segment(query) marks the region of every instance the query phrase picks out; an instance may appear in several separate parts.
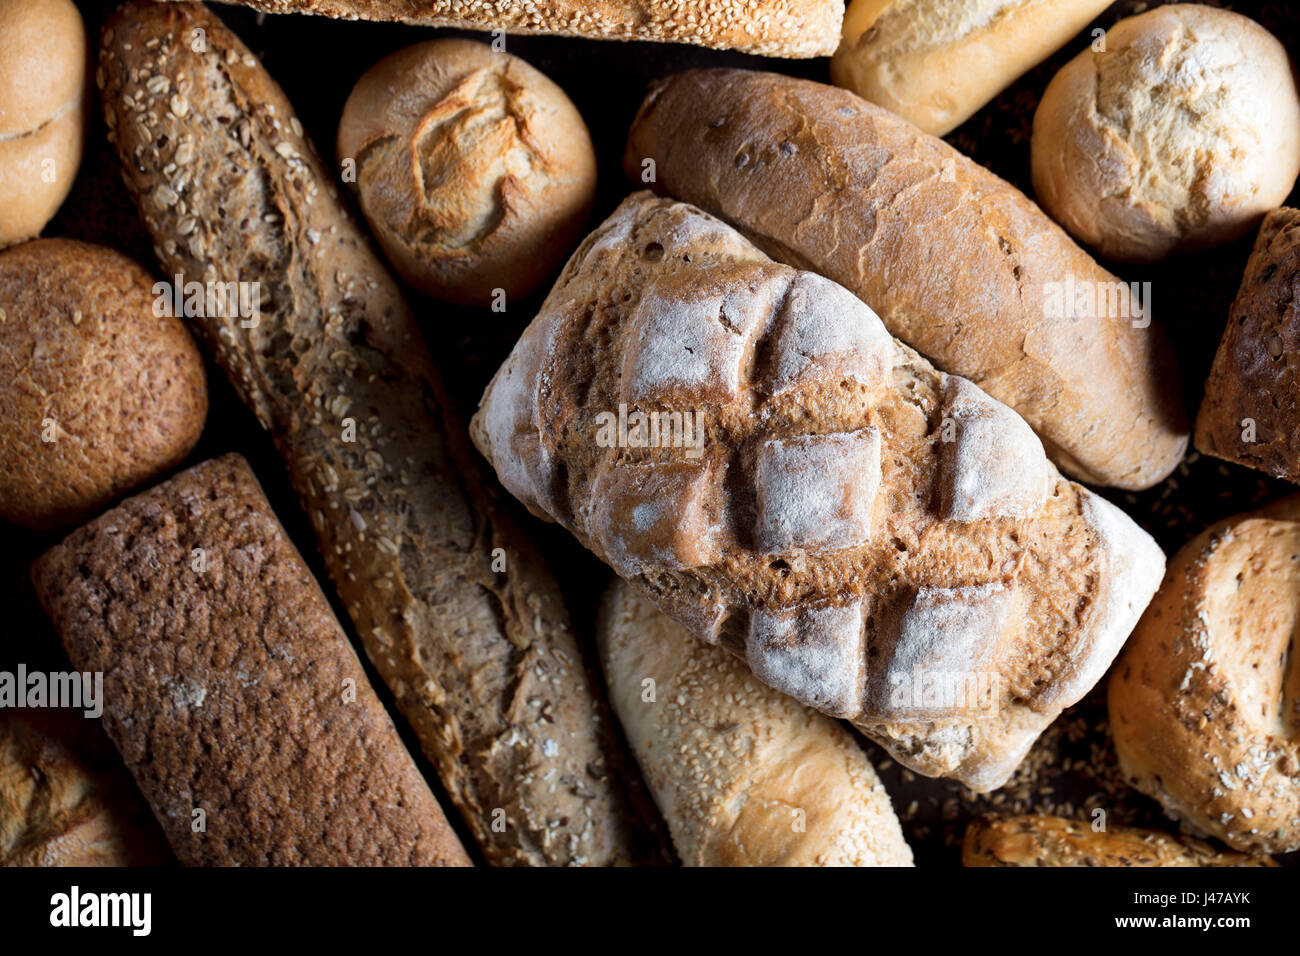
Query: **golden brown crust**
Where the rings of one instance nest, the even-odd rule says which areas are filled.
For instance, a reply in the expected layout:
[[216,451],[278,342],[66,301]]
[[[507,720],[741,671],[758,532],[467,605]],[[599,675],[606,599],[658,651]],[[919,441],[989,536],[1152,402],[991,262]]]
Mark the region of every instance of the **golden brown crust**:
[[[624,803],[612,745],[555,580],[484,479],[399,290],[350,215],[283,93],[242,42],[212,14],[199,5],[127,3],[110,22],[100,63],[106,116],[131,189],[170,273],[261,282],[264,318],[255,329],[217,317],[198,317],[196,328],[282,452],[335,586],[369,654],[490,862],[502,865],[605,864],[635,856],[633,824]],[[205,49],[196,52],[190,40],[196,28],[204,29]]]
[[1166,578],[1113,670],[1109,685],[1110,724],[1121,768],[1131,785],[1161,802],[1167,812],[1197,830],[1217,837],[1235,849],[1248,852],[1286,852],[1300,848],[1300,657],[1294,641],[1300,616],[1300,496],[1289,496],[1261,510],[1220,521],[1187,544],[1171,561]]
[[559,86],[521,59],[471,40],[443,38],[407,47],[379,61],[362,76],[345,104],[338,131],[338,156],[355,161],[355,184],[363,213],[394,269],[413,286],[438,299],[474,305],[490,305],[499,288],[509,300],[529,293],[554,272],[576,242],[591,206],[595,188],[596,163],[590,137],[580,114]]
[[1293,293],[1300,276],[1300,209],[1282,208],[1269,214],[1261,226],[1205,386],[1205,395],[1196,420],[1195,445],[1201,452],[1300,483],[1300,308]]
[[[947,372],[963,375],[1017,411],[1034,427],[1053,460],[1072,477],[1134,490],[1157,482],[1175,467],[1186,449],[1187,431],[1172,351],[1159,327],[1136,315],[1106,318],[1103,290],[1117,290],[1120,281],[1096,264],[1024,195],[951,147],[845,90],[771,73],[716,69],[682,72],[661,83],[646,97],[630,135],[624,162],[629,175],[640,183],[645,159],[654,159],[655,188],[722,217],[779,260],[822,273],[852,291],[876,310],[892,333]],[[1062,299],[1082,286],[1097,292],[1091,309],[1072,317]],[[1124,312],[1117,291],[1113,311]]]
[[199,465],[119,506],[76,532],[35,562],[32,575],[39,598],[54,622],[75,668],[104,674],[104,725],[164,828],[178,858],[187,865],[469,865],[468,859],[394,728],[321,591],[274,515],[249,467],[237,454]]
[[118,497],[178,465],[198,442],[208,409],[205,374],[198,348],[179,319],[155,314],[152,277],[137,264],[114,250],[65,239],[36,240],[0,253],[0,517],[31,527],[48,528],[69,525],[103,509]]
[[1087,823],[1046,815],[1028,815],[1018,817],[978,819],[968,826],[962,845],[962,865],[968,867],[1193,867],[1277,866],[1271,858],[1219,851],[1200,841],[1141,828],[1112,826],[1097,832]]

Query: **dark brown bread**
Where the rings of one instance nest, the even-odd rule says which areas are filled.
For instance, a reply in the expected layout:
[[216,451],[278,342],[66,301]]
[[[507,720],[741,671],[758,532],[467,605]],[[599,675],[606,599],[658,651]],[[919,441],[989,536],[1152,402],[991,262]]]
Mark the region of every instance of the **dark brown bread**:
[[980,819],[968,825],[962,846],[962,864],[967,867],[1265,867],[1276,865],[1270,857],[1218,851],[1200,840],[1182,839],[1155,830],[1113,826],[1104,831],[1094,831],[1090,824],[1048,815],[1028,815],[1019,817]]
[[1300,483],[1300,305],[1294,295],[1300,275],[1300,209],[1281,208],[1268,215],[1262,224],[1205,387],[1205,394],[1196,422],[1195,445],[1201,452]]
[[182,862],[191,865],[468,865],[468,859],[402,743],[320,589],[284,532],[243,458],[233,454],[201,464],[111,510],[42,556],[33,568],[33,581],[76,669],[104,673],[104,723]]
[[[336,587],[371,657],[490,862],[497,864],[605,864],[634,855],[607,718],[602,718],[558,589],[548,570],[486,484],[397,286],[348,212],[281,90],[238,38],[201,5],[127,3],[107,25],[100,69],[106,118],[141,213],[162,255],[166,273],[261,283],[263,317],[255,329],[221,317],[196,317],[194,325],[283,453]],[[205,31],[201,53],[191,41],[195,30]]]

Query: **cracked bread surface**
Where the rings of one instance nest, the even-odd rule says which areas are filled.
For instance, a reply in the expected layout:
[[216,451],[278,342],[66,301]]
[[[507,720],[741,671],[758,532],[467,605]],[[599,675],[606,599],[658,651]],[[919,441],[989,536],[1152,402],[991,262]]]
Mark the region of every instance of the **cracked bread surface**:
[[[827,279],[773,262],[728,225],[692,207],[643,192],[632,195],[579,247],[536,318],[489,386],[470,429],[505,486],[540,516],[555,520],[696,635],[746,658],[760,678],[813,707],[851,720],[911,768],[989,790],[1005,780],[1042,728],[1099,680],[1158,584],[1165,562],[1156,544],[1112,504],[1058,475],[1024,421],[969,383],[937,371],[917,353],[892,339],[863,302]],[[696,458],[682,443],[602,442],[601,420],[614,414],[697,415],[704,433]],[[959,687],[952,700],[907,699],[930,671],[987,681],[979,694]],[[1003,453],[1022,465],[1004,468]]]
[[33,581],[75,667],[104,674],[104,724],[182,862],[189,865],[469,865],[468,859],[387,715],[319,587],[272,512],[252,472],[237,454],[196,466],[116,507],[47,552],[33,567]]

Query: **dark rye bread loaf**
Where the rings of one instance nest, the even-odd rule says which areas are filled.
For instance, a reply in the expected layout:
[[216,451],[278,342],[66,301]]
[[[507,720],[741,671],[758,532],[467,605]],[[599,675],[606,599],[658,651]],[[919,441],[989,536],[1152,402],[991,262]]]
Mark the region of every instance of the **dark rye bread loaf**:
[[178,858],[187,865],[468,865],[469,861],[375,694],[324,595],[280,525],[247,464],[236,454],[201,464],[111,510],[42,556],[33,567],[33,581],[76,669],[104,673],[104,724],[161,823]]
[[331,578],[368,652],[490,863],[532,865],[606,864],[635,855],[620,763],[554,579],[485,479],[446,396],[406,302],[348,211],[280,88],[239,39],[200,4],[127,4],[107,24],[99,69],[107,124],[123,162],[125,177],[169,275],[260,283],[263,316],[255,328],[222,316],[194,316],[191,323],[276,442],[313,526]]

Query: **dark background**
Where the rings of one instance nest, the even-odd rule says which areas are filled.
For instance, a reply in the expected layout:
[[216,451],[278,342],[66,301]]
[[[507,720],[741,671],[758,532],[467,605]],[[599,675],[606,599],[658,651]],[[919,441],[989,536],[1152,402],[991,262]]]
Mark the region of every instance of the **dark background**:
[[[1176,830],[1154,802],[1127,788],[1119,778],[1105,725],[1104,684],[1065,713],[1043,737],[1010,784],[994,794],[976,796],[952,781],[918,778],[893,764],[881,749],[863,742],[885,781],[920,865],[957,865],[961,835],[971,815],[991,810],[1058,812],[1083,819],[1099,808],[1112,820]],[[650,81],[684,68],[730,66],[772,70],[826,82],[829,60],[789,61],[671,45],[510,36],[506,46],[563,86],[591,129],[599,164],[598,194],[590,225],[595,226],[633,187],[622,177],[621,156],[628,127]],[[264,16],[240,7],[217,5],[214,9],[243,39],[285,90],[310,137],[327,160],[334,160],[334,134],[344,101],[359,76],[382,56],[412,43],[438,36],[482,34],[291,15]],[[1188,406],[1193,414],[1250,249],[1251,239],[1147,267],[1107,265],[1125,280],[1153,282],[1153,308],[1179,353]],[[1171,478],[1141,495],[1102,491],[1141,523],[1170,554],[1208,524],[1289,493],[1295,486],[1192,453]],[[537,310],[546,289],[500,313],[449,306],[408,291],[428,344],[464,420],[469,419],[488,380]],[[95,109],[81,172],[71,195],[45,234],[69,236],[118,248],[157,272],[157,261],[120,178],[95,96]],[[216,368],[209,365],[211,411],[203,437],[187,465],[235,450],[248,458],[291,536],[329,593],[314,537],[268,438]],[[1086,30],[946,139],[1030,195],[1029,141],[1032,117],[1042,90],[1058,68],[1091,41]],[[26,578],[31,559],[59,538],[0,526],[0,668],[64,669],[69,666]],[[579,637],[590,647],[596,603],[611,574],[562,530],[527,519],[564,588]],[[1224,3],[1267,26],[1294,53],[1300,34],[1300,11],[1287,3]],[[115,3],[79,0],[94,49],[104,15]],[[1160,4],[1121,0],[1095,22],[1102,26]],[[395,721],[436,789],[436,779],[395,709]],[[391,710],[392,699],[376,677],[375,687]],[[348,616],[336,605],[340,620],[356,641]]]

